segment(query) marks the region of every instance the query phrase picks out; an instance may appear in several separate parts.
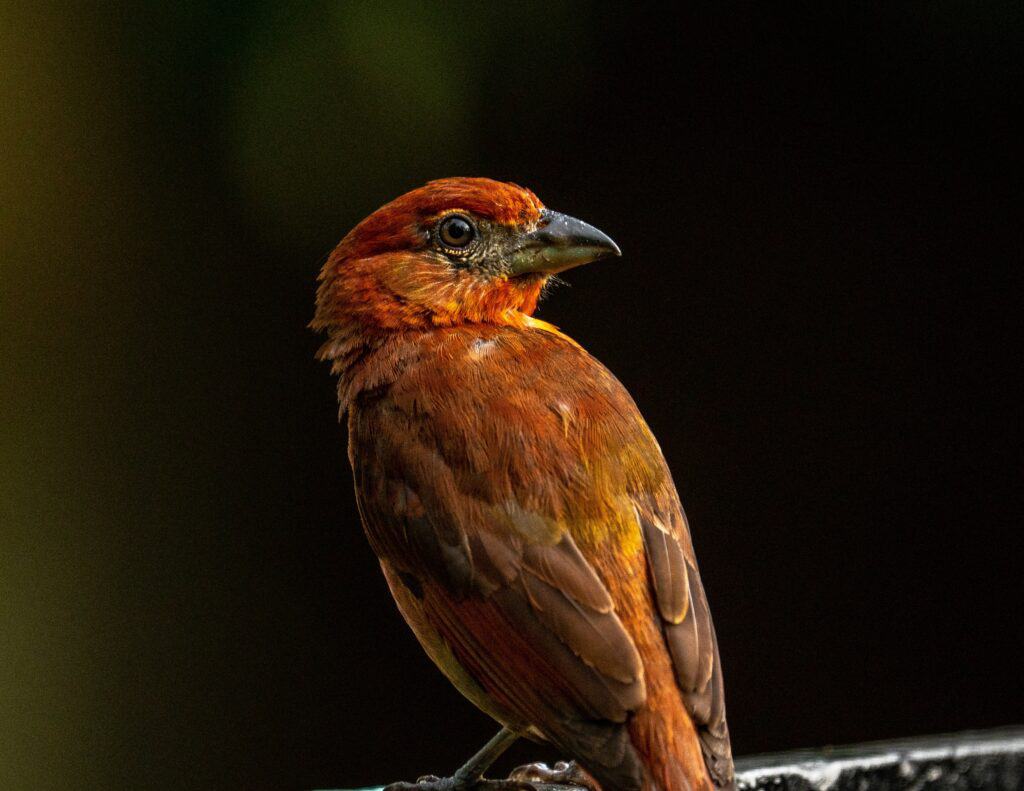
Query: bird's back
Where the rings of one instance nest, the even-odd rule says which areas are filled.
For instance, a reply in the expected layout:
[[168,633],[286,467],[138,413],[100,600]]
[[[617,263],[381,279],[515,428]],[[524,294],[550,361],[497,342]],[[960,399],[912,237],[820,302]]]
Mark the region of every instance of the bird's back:
[[363,523],[403,613],[431,657],[467,697],[492,716],[518,730],[530,729],[579,760],[608,789],[659,788],[668,791],[732,784],[732,766],[717,647],[682,508],[659,447],[625,389],[608,370],[569,339],[539,324],[522,328],[475,325],[396,335],[362,361],[347,382],[351,454]]

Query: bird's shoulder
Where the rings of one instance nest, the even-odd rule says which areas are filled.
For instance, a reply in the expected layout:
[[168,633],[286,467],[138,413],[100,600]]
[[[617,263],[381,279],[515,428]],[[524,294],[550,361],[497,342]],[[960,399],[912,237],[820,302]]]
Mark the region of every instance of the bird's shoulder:
[[540,506],[555,514],[586,508],[588,499],[580,490],[585,484],[592,497],[608,505],[609,497],[637,492],[649,493],[672,487],[661,450],[627,390],[608,369],[571,339],[545,329],[478,326],[444,329],[405,338],[384,353],[350,405],[350,439],[355,454],[423,456],[448,469],[478,496],[488,500],[511,498]]
[[608,369],[573,340],[546,323],[535,321],[525,326],[518,325],[470,324],[395,335],[375,350],[365,361],[359,391],[384,385],[395,392],[447,390],[462,384],[462,394],[482,396],[498,391],[533,388],[543,390],[583,384],[605,391],[624,390]]
[[355,410],[379,408],[440,421],[455,414],[467,420],[491,420],[495,417],[526,420],[543,430],[542,417],[554,417],[557,424],[572,416],[566,413],[573,408],[590,424],[606,423],[647,433],[641,415],[624,385],[600,362],[566,335],[541,329],[487,325],[474,325],[403,335],[375,352],[366,362],[350,403]]

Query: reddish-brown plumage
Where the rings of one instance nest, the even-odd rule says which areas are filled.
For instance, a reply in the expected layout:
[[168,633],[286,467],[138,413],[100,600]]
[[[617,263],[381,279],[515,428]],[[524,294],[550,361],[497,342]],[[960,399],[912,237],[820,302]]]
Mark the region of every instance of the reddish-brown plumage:
[[625,389],[601,364],[556,329],[530,317],[546,278],[542,272],[513,275],[500,265],[501,251],[464,259],[439,253],[433,228],[452,211],[480,221],[478,233],[513,239],[544,224],[542,204],[528,190],[483,179],[447,179],[412,192],[371,215],[341,242],[322,272],[314,326],[328,334],[321,352],[339,375],[339,401],[349,413],[350,453],[363,523],[401,611],[432,659],[465,695],[488,714],[519,732],[547,739],[581,763],[607,789],[653,789],[668,791],[732,786],[732,768],[717,646],[682,508],[660,449]]

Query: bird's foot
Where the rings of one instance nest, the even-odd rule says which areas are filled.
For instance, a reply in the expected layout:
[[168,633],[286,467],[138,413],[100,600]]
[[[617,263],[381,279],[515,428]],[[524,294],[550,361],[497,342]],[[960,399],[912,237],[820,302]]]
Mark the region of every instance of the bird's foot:
[[487,779],[480,777],[462,777],[456,776],[443,778],[432,775],[427,775],[419,778],[415,783],[401,781],[390,784],[384,787],[383,791],[538,791],[538,784],[511,778],[507,779]]
[[451,777],[440,777],[433,775],[422,776],[415,783],[405,782],[395,782],[384,787],[383,791],[572,791],[602,791],[601,787],[594,778],[574,762],[559,761],[552,768],[543,763],[528,764],[514,769],[507,779],[491,779],[458,773]]
[[567,762],[559,760],[552,768],[543,763],[534,763],[521,766],[513,770],[509,776],[509,781],[523,782],[538,786],[571,786],[593,791],[602,791],[600,784],[587,772],[574,761]]

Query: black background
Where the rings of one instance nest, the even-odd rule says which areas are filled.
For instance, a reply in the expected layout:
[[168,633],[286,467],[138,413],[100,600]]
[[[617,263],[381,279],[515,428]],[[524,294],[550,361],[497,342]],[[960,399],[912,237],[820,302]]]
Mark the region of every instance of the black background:
[[[575,271],[539,310],[609,366],[630,390],[661,442],[686,505],[720,640],[736,754],[1010,724],[1024,719],[1020,628],[1021,427],[1020,390],[1021,193],[1011,171],[1019,165],[1023,27],[1020,4],[725,4],[709,12],[538,3],[504,11],[465,5],[359,7],[360,59],[338,65],[332,37],[349,35],[335,7],[244,4],[19,15],[5,26],[8,42],[30,42],[11,97],[25,109],[13,169],[27,186],[8,202],[12,268],[6,326],[15,357],[9,477],[32,468],[32,496],[9,496],[8,539],[16,567],[11,683],[7,685],[8,772],[33,787],[244,788],[352,787],[453,769],[495,730],[431,667],[397,614],[359,526],[332,381],[307,328],[322,257],[354,223],[389,199],[436,176],[482,174],[531,186],[548,206],[588,220],[618,240],[625,257]],[[550,755],[526,744],[502,765]]]

